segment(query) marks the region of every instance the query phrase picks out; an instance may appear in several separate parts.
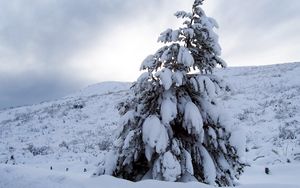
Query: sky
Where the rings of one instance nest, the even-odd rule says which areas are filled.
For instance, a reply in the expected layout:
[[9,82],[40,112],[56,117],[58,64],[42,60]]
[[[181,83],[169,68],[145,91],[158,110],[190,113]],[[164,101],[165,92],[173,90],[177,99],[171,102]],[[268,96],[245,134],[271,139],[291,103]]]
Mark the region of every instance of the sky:
[[[146,56],[155,52],[162,44],[157,43],[157,39],[160,33],[168,28],[175,28],[179,26],[182,21],[177,19],[172,15],[179,10],[189,10],[194,0],[63,0],[0,0],[0,109],[11,107],[37,103],[62,97],[92,84],[104,81],[133,81],[140,75],[139,68],[141,63]],[[205,0],[203,8],[207,15],[216,19],[220,27],[216,31],[219,36],[219,42],[222,48],[222,57],[229,66],[239,66],[262,65],[300,61],[300,10],[300,0],[250,0],[246,1],[236,0]]]

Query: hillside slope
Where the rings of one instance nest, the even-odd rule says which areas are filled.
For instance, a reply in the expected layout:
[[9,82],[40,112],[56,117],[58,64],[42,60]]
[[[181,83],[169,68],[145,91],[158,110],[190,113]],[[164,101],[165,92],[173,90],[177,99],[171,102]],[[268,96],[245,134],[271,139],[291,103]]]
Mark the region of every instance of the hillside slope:
[[[110,145],[114,137],[113,132],[118,123],[119,116],[115,106],[121,101],[133,94],[129,91],[130,83],[106,82],[90,86],[78,92],[61,99],[34,105],[15,108],[0,111],[0,164],[22,164],[47,169],[52,168],[59,171],[66,171],[66,168],[73,173],[82,173],[84,168],[91,174],[102,155]],[[216,71],[216,73],[231,85],[232,91],[222,96],[221,100],[234,125],[243,128],[246,136],[247,147],[246,158],[252,166],[261,165],[270,165],[300,162],[300,63],[285,64],[254,67],[235,67]],[[0,169],[7,169],[2,165]]]
[[231,95],[223,96],[224,104],[225,108],[231,116],[235,125],[238,125],[244,128],[246,134],[247,150],[247,155],[248,161],[257,164],[270,164],[283,163],[296,160],[300,162],[300,63],[291,63],[289,64],[284,64],[265,66],[252,67],[230,68],[218,72],[218,75],[227,80],[233,89]]
[[[101,151],[106,149],[110,143],[112,131],[116,126],[118,121],[119,115],[115,106],[129,94],[130,83],[106,82],[87,87],[76,93],[59,100],[47,102],[31,106],[26,106],[14,109],[5,110],[0,112],[0,163],[4,163],[8,161],[8,163],[35,164],[43,164],[61,162],[76,162],[85,163],[96,160]],[[15,160],[10,160],[12,155]]]

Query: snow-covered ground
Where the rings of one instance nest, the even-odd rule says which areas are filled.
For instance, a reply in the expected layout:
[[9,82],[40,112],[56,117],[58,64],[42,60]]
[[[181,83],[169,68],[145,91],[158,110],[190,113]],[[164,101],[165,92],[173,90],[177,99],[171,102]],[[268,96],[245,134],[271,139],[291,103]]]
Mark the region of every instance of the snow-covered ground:
[[[115,106],[131,94],[129,90],[130,83],[106,82],[90,86],[78,92],[61,99],[30,106],[8,109],[0,111],[0,188],[9,187],[112,187],[122,186],[137,187],[209,187],[203,184],[197,183],[182,184],[178,183],[164,183],[150,180],[137,183],[133,183],[106,176],[90,178],[102,155],[111,144],[113,138],[113,130],[117,127],[119,116]],[[269,66],[228,68],[224,70],[217,70],[217,74],[225,79],[232,87],[231,93],[221,97],[226,110],[233,120],[233,124],[243,128],[245,132],[247,144],[246,158],[251,165],[240,179],[241,187],[300,187],[300,63],[291,63]],[[270,176],[264,173],[265,167],[270,169]]]
[[267,66],[231,68],[217,72],[218,74],[230,83],[233,91],[231,96],[223,96],[225,108],[232,118],[235,124],[244,128],[246,134],[247,150],[247,160],[254,164],[269,165],[290,162],[300,162],[300,63],[291,63],[289,64],[283,64]]
[[[114,188],[118,187],[127,188],[154,188],[212,188],[214,187],[202,183],[196,182],[181,183],[175,182],[164,182],[153,180],[146,180],[136,183],[108,176],[103,176],[91,177],[88,173],[85,174],[73,172],[63,172],[54,170],[50,171],[49,169],[39,168],[26,165],[4,165],[0,164],[0,187],[3,188],[100,188]],[[299,176],[300,172],[300,164],[289,164],[287,165],[277,165],[271,168],[271,174],[269,175],[264,174],[262,166],[254,166],[247,169],[243,177],[241,178],[239,188],[299,188],[300,186]]]
[[[31,164],[40,166],[49,165],[56,163],[64,163],[62,164],[70,163],[70,167],[74,163],[84,165],[89,168],[91,162],[97,161],[98,155],[110,145],[112,130],[116,128],[119,116],[115,105],[124,99],[129,93],[128,89],[131,85],[127,83],[107,82],[88,87],[77,93],[56,101],[47,102],[31,106],[26,106],[14,109],[5,110],[0,113],[0,163],[4,163]],[[13,155],[14,160],[10,160]]]

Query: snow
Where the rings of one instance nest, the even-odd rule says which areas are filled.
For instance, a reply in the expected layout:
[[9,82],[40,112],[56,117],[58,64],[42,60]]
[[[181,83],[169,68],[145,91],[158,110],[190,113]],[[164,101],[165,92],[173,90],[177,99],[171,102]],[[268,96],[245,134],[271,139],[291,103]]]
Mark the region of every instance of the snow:
[[144,61],[143,61],[141,65],[140,70],[145,70],[143,69],[151,68],[155,66],[155,57],[152,55],[150,55],[146,57]]
[[167,29],[167,30],[161,33],[158,39],[158,42],[162,42],[166,43],[168,40],[169,42],[168,38],[170,34],[168,34],[172,32],[172,30],[171,29]]
[[129,132],[124,141],[123,150],[124,150],[130,146],[130,143],[133,138],[135,134],[135,130],[134,132],[133,130]]
[[194,60],[193,56],[192,56],[187,48],[183,46],[180,46],[177,58],[177,62],[180,64],[182,64],[186,66],[186,67],[190,67],[194,64]]
[[205,76],[204,75],[203,83],[204,83],[207,94],[209,96],[212,98],[215,98],[216,94],[216,89],[215,85],[211,80],[211,79]]
[[106,82],[102,82],[97,84],[91,85],[79,91],[64,98],[66,99],[71,98],[86,97],[93,96],[98,95],[96,96],[103,95],[108,95],[112,93],[119,92],[127,92],[129,87],[130,87],[131,83],[117,82],[112,81],[108,81]]
[[158,39],[158,42],[162,42],[164,43],[171,42],[175,42],[179,40],[180,32],[180,30],[176,30],[168,29],[167,30],[161,33]]
[[196,77],[196,80],[190,80],[193,82],[197,81],[198,82],[193,84],[195,89],[196,89],[196,91],[204,92],[205,91],[207,95],[211,97],[211,98],[215,98],[216,94],[216,87],[215,85],[208,76],[204,75],[200,75]]
[[181,176],[178,181],[181,182],[199,182],[194,176],[187,172]]
[[176,85],[177,87],[181,86],[183,82],[183,76],[184,78],[183,73],[184,72],[178,71],[176,71],[173,75],[172,80],[173,78],[173,81]]
[[10,159],[13,154],[16,164],[30,164],[40,166],[49,166],[63,163],[65,168],[75,164],[80,166],[84,166],[89,169],[95,168],[93,165],[98,162],[98,158],[102,155],[102,152],[112,145],[113,136],[113,132],[117,127],[120,117],[116,107],[119,102],[124,101],[126,97],[133,94],[128,90],[132,84],[116,82],[106,82],[90,86],[73,94],[58,100],[46,102],[39,104],[0,111],[0,163],[14,163]]
[[175,42],[178,40],[180,32],[179,30],[173,30],[172,33],[171,39],[174,43]]
[[[151,115],[144,121],[142,130],[143,138],[143,142],[147,145],[156,150],[157,153],[161,153],[165,151],[168,144],[169,140],[166,128],[161,123],[161,122],[158,117],[154,115]],[[151,158],[151,156],[149,156],[148,160],[152,159]]]
[[183,152],[184,152],[186,162],[185,167],[186,165],[186,170],[189,174],[194,175],[194,171],[192,163],[192,159],[190,153],[188,151],[184,150]]
[[176,155],[180,155],[181,153],[181,151],[179,147],[178,142],[176,139],[172,139],[172,147],[171,145],[172,152]]
[[245,135],[243,130],[241,128],[238,128],[234,129],[231,133],[229,140],[231,145],[235,147],[239,156],[241,157],[241,161],[243,162],[244,157],[246,141],[246,135]]
[[184,11],[177,11],[174,15],[178,18],[184,18],[189,17],[187,18],[192,18],[192,13]]
[[[298,163],[296,164],[281,164],[268,166],[252,165],[249,169],[249,167],[246,168],[244,176],[241,177],[240,183],[243,184],[251,185],[260,184],[273,184],[274,187],[289,187],[288,185],[296,187],[300,187],[300,181],[299,177],[300,171],[300,164]],[[264,173],[265,169],[265,167],[268,167],[270,171],[269,175]]]
[[177,104],[176,97],[172,96],[172,94],[168,91],[164,93],[164,95],[163,100],[161,104],[161,108],[160,113],[162,118],[162,122],[164,125],[168,125],[170,121],[171,121],[176,117],[177,113]]
[[[47,187],[144,187],[172,187],[177,188],[190,187],[213,187],[196,182],[182,183],[163,182],[152,180],[148,180],[136,183],[118,179],[109,176],[91,177],[92,173],[96,170],[99,162],[109,148],[115,140],[114,133],[120,120],[116,105],[133,94],[129,91],[130,84],[117,82],[107,82],[90,86],[78,92],[58,100],[45,102],[40,104],[9,109],[0,111],[0,187],[10,188]],[[230,67],[224,70],[218,70],[214,72],[229,83],[233,89],[229,95],[222,95],[220,99],[231,119],[234,127],[242,127],[246,136],[246,146],[245,159],[250,165],[239,181],[241,188],[275,188],[279,187],[292,188],[300,187],[300,146],[300,63],[285,64],[256,67]],[[270,169],[270,176],[264,173],[265,166]],[[172,143],[172,152],[174,153],[176,147]],[[14,160],[10,160],[11,156],[14,156]],[[49,170],[51,165],[54,170]],[[239,139],[239,133],[235,135]],[[86,168],[87,172],[82,171]]]
[[203,168],[205,176],[205,182],[211,185],[215,185],[216,173],[216,169],[213,161],[207,150],[202,146],[200,146],[201,156],[202,158]]
[[169,90],[172,84],[172,74],[171,70],[167,68],[163,68],[163,69],[159,71],[154,75],[160,78],[160,84],[164,86],[165,90]]
[[[34,167],[26,165],[8,165],[0,164],[0,187],[3,188],[77,188],[99,188],[97,187],[114,188],[118,187],[127,188],[141,188],[139,187],[148,188],[202,188],[214,188],[214,186],[210,186],[202,183],[194,182],[183,183],[173,182],[165,182],[154,180],[146,180],[135,183],[105,175],[102,176],[92,177],[87,173],[75,173],[71,171],[65,172]],[[300,164],[296,165],[278,165],[271,168],[271,175],[264,174],[261,166],[254,166],[246,170],[245,176],[241,180],[242,185],[236,187],[241,188],[300,188],[300,183],[298,175],[300,174]]]
[[[251,163],[265,165],[270,164],[286,163],[287,161],[296,162],[300,162],[300,136],[299,132],[300,128],[300,63],[288,63],[275,65],[251,67],[242,67],[228,68],[224,71],[218,70],[216,74],[227,80],[233,89],[230,95],[226,95],[222,97],[225,108],[230,118],[234,127],[242,127],[246,135],[246,145],[247,151],[245,155],[247,160]],[[287,138],[285,134],[287,129],[291,129],[295,138]]]
[[169,61],[172,57],[171,51],[169,47],[168,49],[165,50],[162,54],[160,58],[161,62],[165,62]]
[[196,134],[200,136],[200,139],[198,140],[202,140],[203,138],[203,131],[202,126],[203,128],[203,122],[202,117],[196,105],[192,102],[187,102],[186,106],[185,107],[184,117],[183,126],[188,132],[190,134]]
[[137,82],[137,83],[141,83],[148,79],[149,79],[149,78],[151,74],[149,72],[145,72],[143,73],[138,77]]
[[198,6],[195,10],[195,12],[199,15],[203,15],[205,16],[200,16],[200,23],[197,23],[199,22],[193,24],[192,27],[194,29],[200,30],[204,28],[208,31],[207,36],[209,38],[210,44],[209,44],[212,48],[213,49],[216,56],[220,56],[221,54],[221,48],[219,44],[218,43],[218,35],[214,32],[213,28],[218,28],[218,25],[216,21],[212,18],[206,16],[203,10],[199,7]]
[[182,29],[182,31],[185,37],[186,36],[188,38],[193,38],[194,36],[194,29],[190,28],[186,28]]
[[178,178],[181,173],[181,169],[179,161],[176,158],[169,150],[168,152],[164,153],[162,161],[163,172],[162,172],[164,179],[164,180],[169,181],[174,181]]
[[124,115],[120,117],[119,121],[119,125],[120,129],[119,131],[120,133],[123,129],[123,125],[127,123],[128,121],[132,121],[134,120],[134,116],[135,112],[133,110],[129,110],[129,111],[124,114]]
[[100,160],[98,169],[97,170],[97,174],[103,174],[112,175],[113,173],[113,169],[114,171],[117,161],[117,155],[113,152],[115,151],[110,151],[106,153],[105,154],[101,160]]

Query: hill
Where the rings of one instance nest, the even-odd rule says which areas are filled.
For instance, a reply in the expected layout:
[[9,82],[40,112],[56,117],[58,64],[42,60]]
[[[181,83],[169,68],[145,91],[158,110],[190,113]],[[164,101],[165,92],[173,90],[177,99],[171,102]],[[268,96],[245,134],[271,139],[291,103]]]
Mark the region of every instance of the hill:
[[[91,174],[95,167],[114,139],[113,131],[118,125],[119,115],[116,108],[117,104],[132,94],[129,90],[131,83],[106,82],[90,86],[76,93],[60,99],[30,106],[19,107],[0,111],[0,174],[9,168],[13,175],[20,172],[16,169],[37,167],[42,170],[47,170],[51,167],[61,174],[67,167],[70,172],[80,174],[86,169],[86,174]],[[247,149],[245,155],[246,159],[252,166],[249,171],[251,177],[246,175],[242,178],[241,183],[250,181],[253,175],[262,173],[265,166],[275,166],[278,172],[288,164],[299,165],[300,159],[300,63],[289,63],[276,65],[252,67],[233,67],[215,71],[218,75],[228,82],[231,87],[231,91],[221,96],[220,99],[224,105],[225,109],[235,126],[243,128],[246,137]],[[7,179],[7,183],[10,176],[5,172]],[[9,166],[16,163],[15,167]]]

